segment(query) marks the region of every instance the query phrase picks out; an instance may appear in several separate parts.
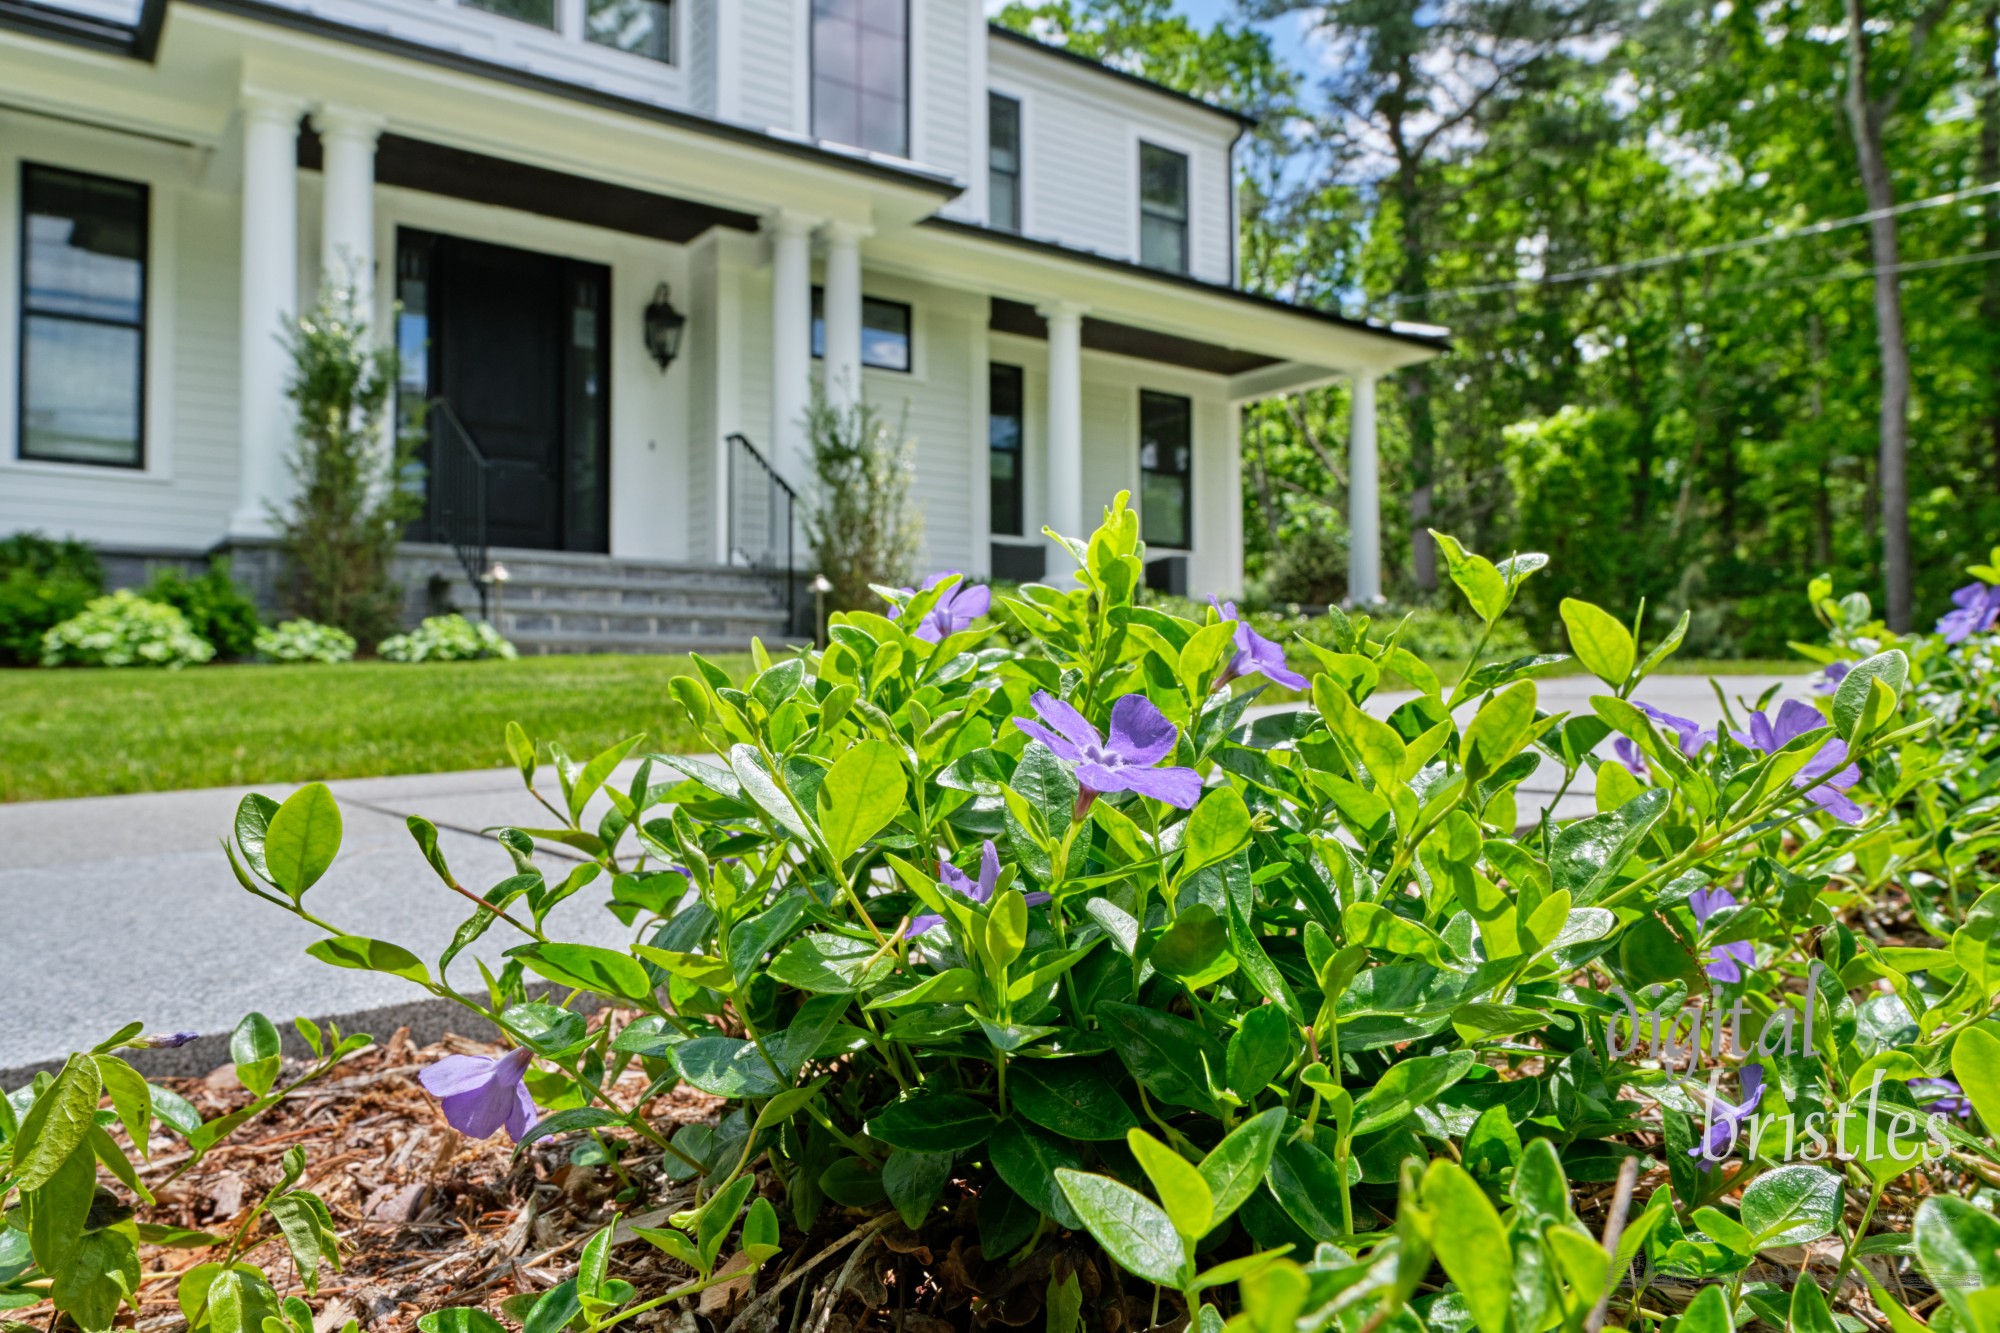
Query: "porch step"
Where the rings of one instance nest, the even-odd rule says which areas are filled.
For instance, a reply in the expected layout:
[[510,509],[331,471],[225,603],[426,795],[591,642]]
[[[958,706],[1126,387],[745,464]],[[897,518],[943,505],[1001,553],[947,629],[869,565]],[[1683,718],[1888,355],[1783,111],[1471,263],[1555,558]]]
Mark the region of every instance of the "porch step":
[[[539,551],[493,550],[492,557],[509,575],[499,600],[497,627],[524,654],[589,653],[733,653],[747,650],[753,636],[774,647],[790,640],[787,612],[779,591],[764,575],[738,567],[696,565]],[[459,608],[474,609],[479,603],[477,591],[459,568],[445,570],[445,595]]]

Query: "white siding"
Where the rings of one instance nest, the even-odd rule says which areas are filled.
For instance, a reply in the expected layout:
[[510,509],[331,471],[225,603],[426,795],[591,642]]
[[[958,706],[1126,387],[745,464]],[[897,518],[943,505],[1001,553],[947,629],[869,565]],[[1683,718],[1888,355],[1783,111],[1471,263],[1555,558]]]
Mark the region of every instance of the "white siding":
[[715,115],[717,111],[718,36],[717,5],[725,0],[682,0],[688,11],[685,31],[687,39],[685,65],[687,69],[689,108],[704,115]]
[[[972,76],[976,70],[968,11],[977,8],[975,0],[910,0],[912,51],[912,158],[957,180],[970,182],[975,164],[982,174],[986,168],[983,153],[974,161],[975,120],[983,127],[983,85]],[[974,97],[979,97],[981,114],[975,118]]]
[[1231,184],[1229,157],[1236,126],[1227,119],[1000,36],[989,38],[989,86],[1022,102],[1022,226],[1025,234],[1131,261],[1139,257],[1138,151],[1142,140],[1189,155],[1189,250],[1191,275],[1213,282],[1233,283],[1230,228]]
[[804,7],[810,0],[718,0],[740,10],[734,20],[738,41],[734,51],[734,72],[738,81],[736,117],[747,124],[789,131],[804,129],[808,94],[800,75],[806,66],[803,44],[806,32]]

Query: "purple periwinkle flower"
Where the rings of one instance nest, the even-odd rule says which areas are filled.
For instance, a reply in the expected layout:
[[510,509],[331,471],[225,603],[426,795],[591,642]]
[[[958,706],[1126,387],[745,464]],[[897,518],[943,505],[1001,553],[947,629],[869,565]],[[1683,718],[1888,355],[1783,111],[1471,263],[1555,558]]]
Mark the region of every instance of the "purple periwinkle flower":
[[1707,746],[1715,741],[1717,733],[1714,729],[1705,729],[1693,720],[1670,713],[1643,702],[1634,701],[1635,705],[1652,720],[1675,734],[1682,754],[1689,758],[1697,757]]
[[[961,582],[944,592],[913,632],[914,637],[927,642],[936,643],[969,627],[973,621],[989,612],[991,603],[991,588],[985,585],[967,585],[959,571],[943,571],[929,577],[923,585],[926,591],[948,578],[961,577]],[[892,608],[890,619],[899,619],[903,608]],[[903,589],[912,594],[914,589]]]
[[1741,1070],[1740,1080],[1744,1101],[1733,1106],[1717,1096],[1711,1110],[1711,1117],[1701,1143],[1688,1149],[1688,1155],[1702,1158],[1718,1163],[1727,1157],[1743,1124],[1755,1114],[1761,1101],[1761,1090],[1764,1074],[1760,1065],[1747,1065]]
[[1908,1080],[1907,1087],[1920,1098],[1928,1098],[1927,1110],[1966,1119],[1971,1117],[1973,1109],[1960,1084],[1949,1077],[1921,1077]]
[[516,1143],[541,1115],[523,1080],[533,1054],[526,1047],[518,1047],[498,1057],[463,1055],[448,1056],[425,1068],[418,1077],[423,1086],[438,1099],[449,1125],[473,1139],[486,1139],[503,1126]]
[[1947,613],[1937,621],[1936,630],[1950,644],[1957,644],[1973,634],[1990,630],[2000,618],[2000,586],[1976,582],[1960,588],[1951,595],[1956,609]]
[[[1708,955],[1706,973],[1711,980],[1734,983],[1743,981],[1747,972],[1755,968],[1755,948],[1748,939],[1715,946]],[[1738,900],[1727,888],[1714,887],[1692,891],[1687,901],[1699,928],[1705,929],[1708,921],[1715,913],[1738,905]]]
[[1060,759],[1072,765],[1083,792],[1078,809],[1103,792],[1132,791],[1183,809],[1191,809],[1199,798],[1202,779],[1192,767],[1153,767],[1173,751],[1179,732],[1147,698],[1136,694],[1121,696],[1112,707],[1109,742],[1071,705],[1041,690],[1030,700],[1040,720],[1016,717],[1013,723],[1029,736],[1044,743]]
[[169,1034],[148,1034],[137,1038],[128,1044],[126,1049],[160,1049],[179,1048],[196,1039],[200,1034],[193,1031],[179,1031]]
[[1827,663],[1814,681],[1812,688],[1817,694],[1828,695],[1836,693],[1841,683],[1851,671],[1852,663],[1843,660]]
[[[1000,865],[995,844],[990,839],[985,841],[982,852],[978,877],[973,879],[948,861],[940,864],[940,886],[971,902],[981,904],[990,901],[998,880]],[[905,938],[914,938],[944,924],[944,917],[933,913],[913,915],[904,931]],[[1038,891],[1024,895],[1027,906],[1036,906],[1050,901],[1050,893]]]
[[[1793,787],[1805,790],[1806,798],[1843,823],[1858,824],[1865,818],[1865,811],[1844,793],[1860,779],[1859,767],[1847,763],[1848,749],[1844,740],[1830,738],[1792,780]],[[1748,748],[1769,755],[1793,740],[1828,725],[1825,718],[1812,706],[1798,699],[1786,699],[1781,706],[1775,724],[1761,710],[1750,715],[1748,731],[1732,731],[1732,737]]]
[[1305,676],[1289,668],[1281,645],[1255,632],[1247,620],[1239,617],[1234,603],[1222,603],[1212,594],[1211,602],[1221,620],[1236,623],[1233,641],[1235,653],[1220,683],[1253,674],[1259,674],[1276,683],[1294,690],[1304,690],[1308,684]]
[[1613,748],[1617,761],[1636,777],[1646,778],[1649,771],[1639,747],[1628,738],[1620,737],[1613,742]]

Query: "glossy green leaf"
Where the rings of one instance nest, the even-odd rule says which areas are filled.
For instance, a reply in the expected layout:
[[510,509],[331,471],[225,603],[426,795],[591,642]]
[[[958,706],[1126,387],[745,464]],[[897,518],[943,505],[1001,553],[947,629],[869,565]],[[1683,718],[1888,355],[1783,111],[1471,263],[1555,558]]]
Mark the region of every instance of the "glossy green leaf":
[[1122,1268],[1143,1280],[1178,1287],[1182,1279],[1184,1262],[1181,1242],[1167,1213],[1157,1204],[1110,1177],[1064,1169],[1057,1172],[1058,1183],[1087,1230]]
[[1055,1172],[1060,1169],[1081,1169],[1082,1157],[1065,1141],[1018,1118],[1010,1118],[995,1129],[986,1148],[995,1171],[1010,1189],[1061,1226],[1075,1230],[1083,1225],[1056,1181]]
[[270,819],[264,842],[265,865],[272,882],[296,900],[322,877],[338,853],[342,838],[342,822],[337,804],[326,784],[316,782],[305,785],[286,799]]
[[826,775],[817,795],[819,824],[833,858],[843,861],[887,826],[904,807],[908,786],[903,765],[894,747],[880,740],[863,740],[840,756]]
[[923,1152],[963,1152],[980,1146],[1000,1121],[985,1105],[963,1094],[917,1090],[885,1106],[870,1117],[866,1127],[870,1136],[894,1147]]
[[1629,631],[1615,618],[1593,604],[1566,597],[1560,604],[1560,614],[1568,633],[1571,650],[1581,665],[1614,690],[1622,687],[1631,674],[1636,662],[1636,647]]

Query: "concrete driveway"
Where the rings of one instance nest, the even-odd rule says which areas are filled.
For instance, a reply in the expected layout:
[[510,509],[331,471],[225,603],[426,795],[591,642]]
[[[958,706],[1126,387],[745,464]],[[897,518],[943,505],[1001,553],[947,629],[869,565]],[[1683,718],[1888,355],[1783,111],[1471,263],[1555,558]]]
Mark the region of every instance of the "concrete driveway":
[[[294,1015],[351,1017],[347,1026],[385,1037],[404,1022],[421,1038],[466,1019],[397,978],[324,966],[301,952],[319,933],[276,907],[251,899],[235,882],[218,841],[229,833],[244,787],[0,805],[0,1088],[18,1085],[24,1072],[96,1043],[130,1020],[152,1031],[190,1030],[209,1035],[183,1049],[144,1054],[148,1072],[202,1072],[227,1059],[226,1034],[246,1011],[261,1010],[284,1028]],[[462,883],[481,890],[512,872],[507,855],[478,830],[500,824],[540,825],[549,821],[510,769],[334,782],[346,826],[341,856],[308,897],[312,910],[346,930],[401,943],[434,961],[470,908],[429,870],[403,822],[418,813],[439,825],[441,846]],[[627,934],[601,906],[605,894],[595,886],[560,905],[550,917],[552,936],[617,945]],[[1721,713],[1706,677],[1661,677],[1639,692],[1644,701],[1712,725]],[[1578,677],[1538,682],[1543,709],[1585,712],[1597,683]],[[1728,697],[1753,700],[1772,684],[1797,695],[1807,688],[1807,677],[1729,677],[1720,682]],[[1530,819],[1554,798],[1561,772],[1547,764],[1524,784],[1520,815]],[[518,939],[500,926],[470,951],[491,963]],[[1557,807],[1561,818],[1591,813],[1593,794],[1586,783]],[[451,973],[460,987],[477,988],[478,972],[467,955]],[[1407,695],[1382,695],[1369,704],[1385,714]],[[280,800],[289,788],[262,788]]]

